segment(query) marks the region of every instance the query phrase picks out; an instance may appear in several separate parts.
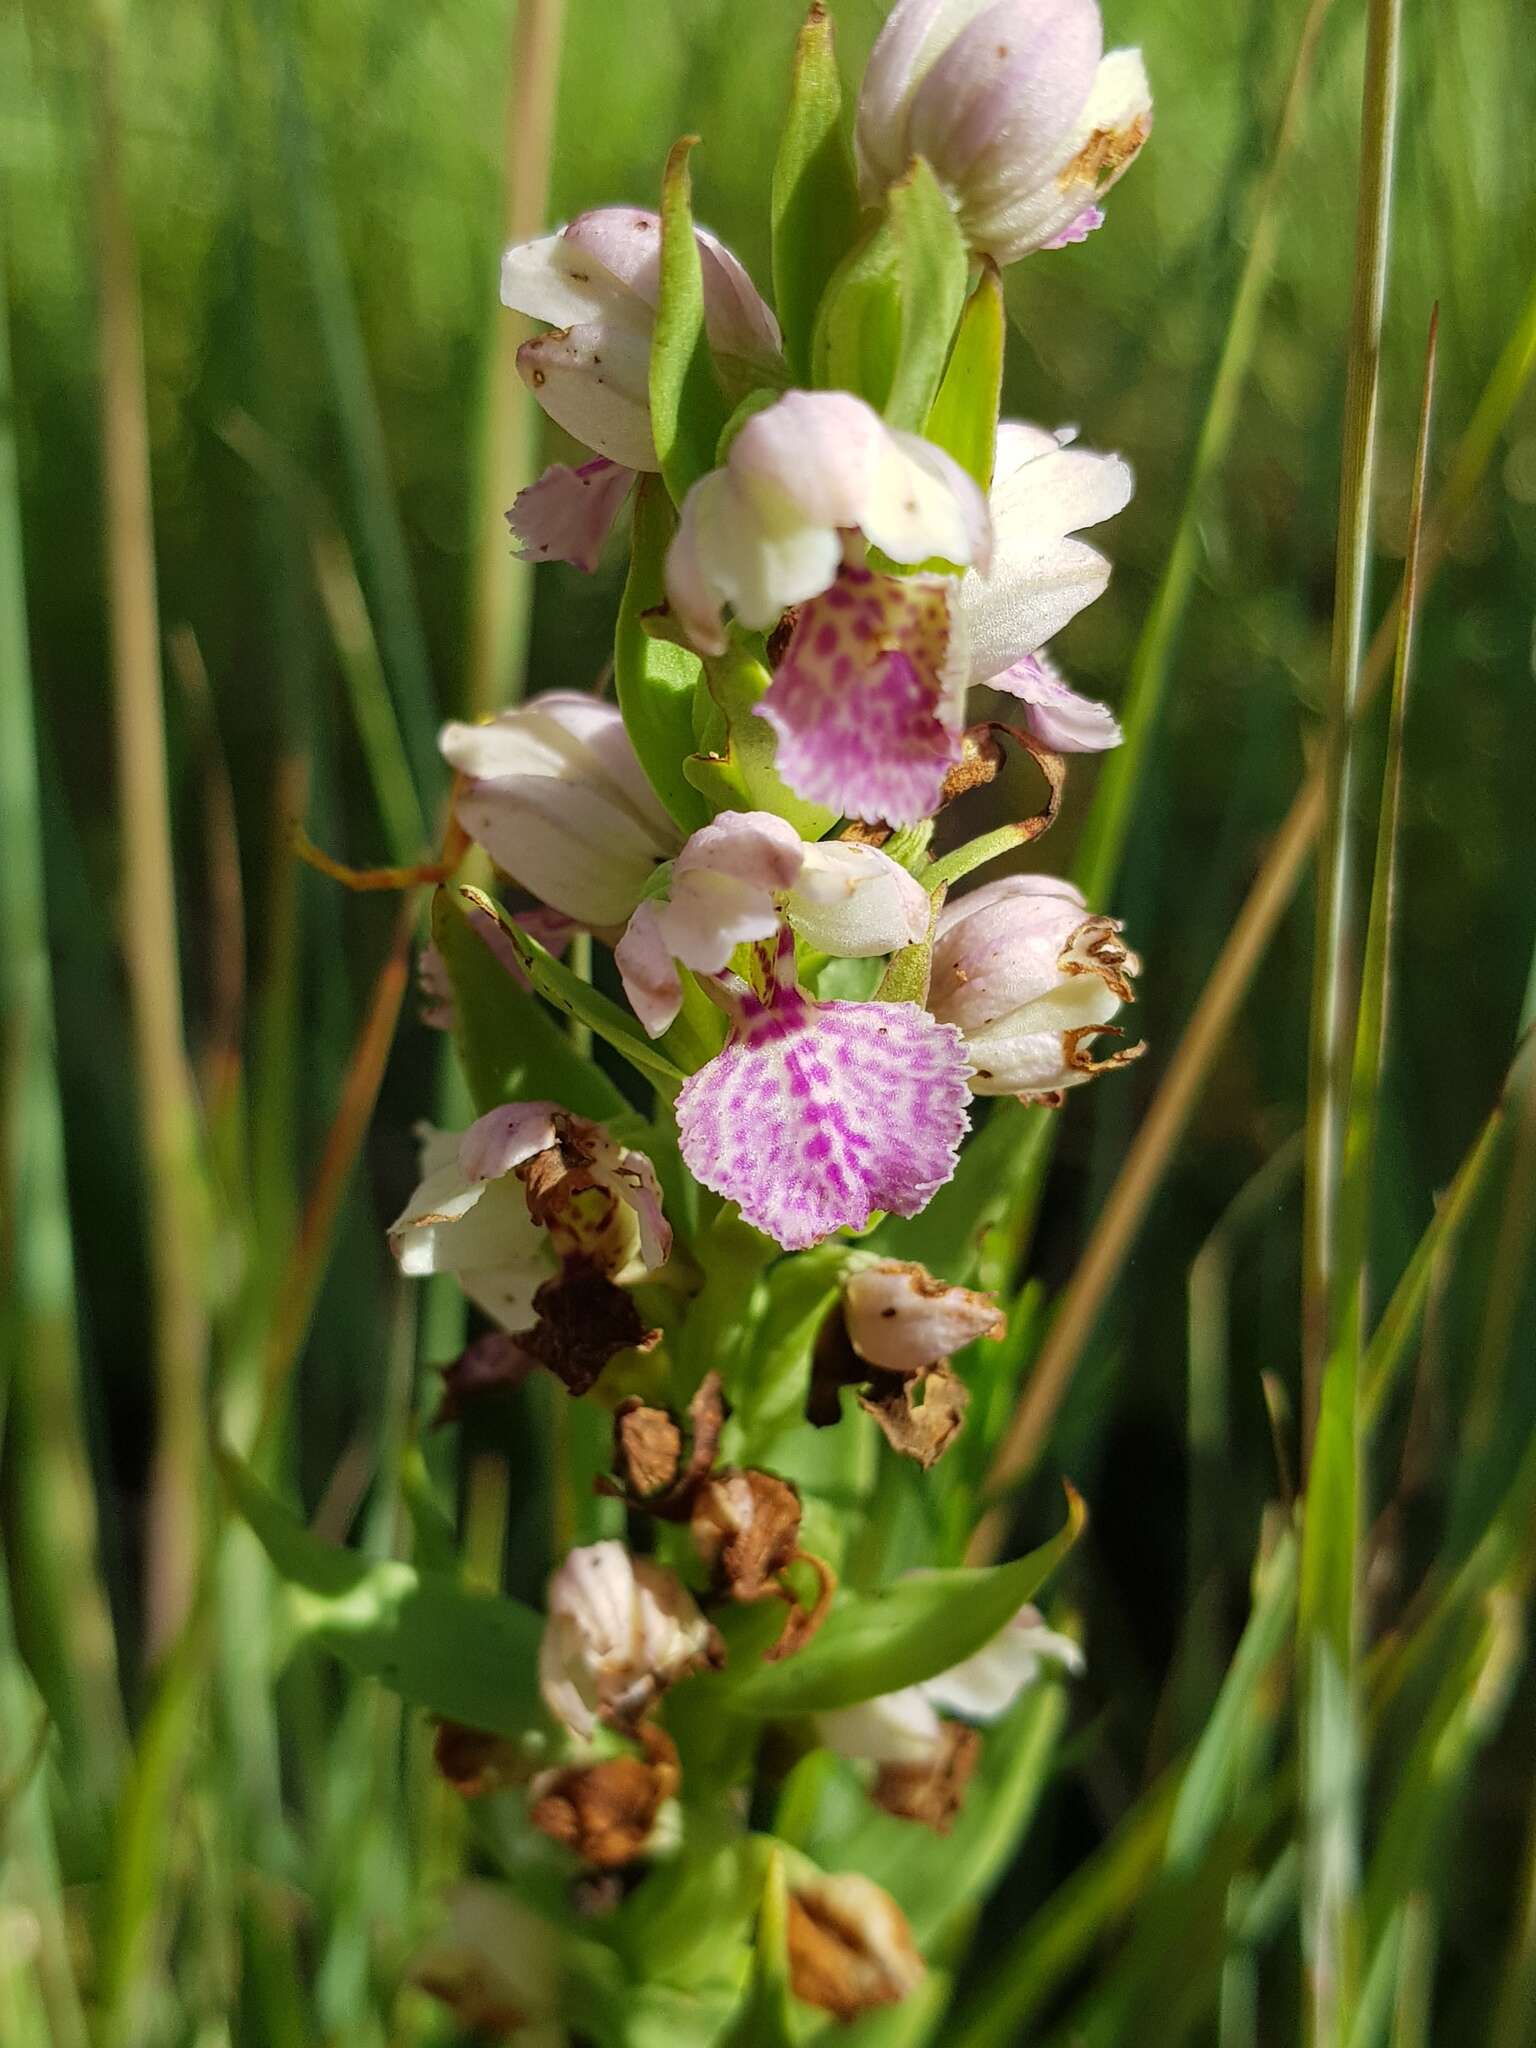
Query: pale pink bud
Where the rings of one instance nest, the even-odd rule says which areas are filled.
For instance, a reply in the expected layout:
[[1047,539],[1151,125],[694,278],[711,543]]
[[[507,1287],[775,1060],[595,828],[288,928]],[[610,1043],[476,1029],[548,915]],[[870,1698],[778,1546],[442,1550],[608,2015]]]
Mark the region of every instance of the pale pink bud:
[[916,155],[926,159],[951,197],[970,244],[1003,265],[1088,232],[1097,202],[1130,164],[1151,130],[1151,99],[1139,50],[1102,51],[1103,26],[1096,0],[898,0],[871,54],[859,101],[856,142],[864,194],[874,204]]
[[[502,260],[501,297],[507,307],[551,324],[555,331],[524,344],[518,353],[518,369],[544,410],[584,445],[634,471],[657,469],[649,409],[649,347],[659,286],[660,219],[642,208],[610,207],[583,214],[558,233],[510,247]],[[744,390],[779,367],[781,342],[776,320],[736,258],[715,237],[697,229],[709,340],[723,373]]]
[[507,517],[522,560],[568,562],[588,573],[595,571],[603,546],[634,481],[635,472],[602,456],[576,467],[558,463],[549,466],[535,483],[520,491]]
[[714,1656],[715,1634],[683,1583],[667,1568],[633,1557],[621,1542],[606,1541],[574,1549],[551,1577],[548,1588],[548,1616],[539,1652],[539,1686],[548,1711],[580,1741],[590,1741],[600,1723],[632,1730],[666,1688]]
[[1089,913],[1083,896],[1072,884],[1045,875],[1008,876],[949,902],[939,916],[928,1005],[936,1017],[961,1029],[973,1067],[972,1092],[1051,1100],[1106,1067],[1133,1059],[1143,1048],[1130,1046],[1099,1059],[1090,1049],[1123,1004],[1134,999],[1130,983],[1141,963],[1122,943],[1116,921]]
[[665,568],[668,599],[692,642],[704,653],[720,653],[725,645],[721,614],[728,605],[745,627],[766,631],[786,608],[817,596],[832,585],[844,560],[846,534],[857,533],[898,563],[915,564],[936,557],[960,566],[990,562],[991,532],[985,502],[977,486],[947,455],[920,437],[890,429],[865,402],[847,393],[795,391],[753,415],[731,441],[725,465],[699,480],[689,491]]
[[917,1263],[879,1259],[850,1273],[844,1283],[843,1312],[849,1338],[859,1357],[878,1368],[908,1376],[924,1373],[977,1339],[1002,1335],[1006,1320],[989,1295],[940,1281]]
[[617,929],[631,914],[658,863],[676,851],[681,836],[651,787],[615,707],[579,693],[549,692],[482,724],[452,723],[444,727],[438,744],[449,763],[468,779],[456,807],[460,824],[506,874],[554,909],[595,930]]

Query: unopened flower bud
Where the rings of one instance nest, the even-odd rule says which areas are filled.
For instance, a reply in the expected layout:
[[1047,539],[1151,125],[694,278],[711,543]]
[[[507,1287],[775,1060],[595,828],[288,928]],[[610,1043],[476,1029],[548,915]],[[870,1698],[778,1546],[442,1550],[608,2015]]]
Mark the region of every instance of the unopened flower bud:
[[976,1339],[1001,1337],[1007,1324],[991,1296],[938,1280],[920,1264],[885,1259],[851,1271],[844,1283],[843,1310],[849,1338],[860,1359],[883,1370],[907,1376],[924,1373]]
[[658,863],[676,851],[682,839],[640,766],[617,707],[577,692],[548,692],[481,724],[449,723],[439,736],[443,756],[467,779],[457,803],[458,822],[508,876],[552,908],[597,931],[620,928],[633,911]]
[[1125,1047],[1101,1059],[1090,1049],[1100,1034],[1121,1035],[1109,1023],[1123,1004],[1134,1000],[1131,982],[1141,964],[1120,938],[1121,925],[1107,917],[1090,915],[1081,893],[1070,883],[1043,875],[1011,876],[947,903],[939,917],[928,1006],[936,1017],[961,1029],[973,1067],[972,1093],[1056,1102],[1062,1091],[1140,1055],[1141,1045]]
[[[502,261],[501,298],[508,307],[550,324],[555,331],[523,344],[518,353],[519,372],[545,412],[592,450],[634,471],[659,468],[651,430],[649,398],[649,347],[659,291],[660,218],[641,208],[607,207],[583,214],[558,233],[508,248]],[[707,331],[713,352],[727,382],[744,391],[781,368],[781,340],[776,321],[738,260],[712,235],[697,229]]]
[[573,1550],[551,1578],[548,1591],[548,1617],[539,1652],[539,1686],[549,1712],[579,1740],[590,1740],[600,1722],[631,1732],[668,1686],[716,1657],[718,1638],[681,1581],[666,1568],[633,1557],[621,1542],[605,1541]]
[[796,1997],[847,2022],[902,2000],[919,1986],[926,1971],[903,1912],[881,1887],[858,1873],[802,1876],[793,1883],[788,1900],[787,1941],[791,1989]]
[[1101,219],[1096,203],[1129,165],[1151,131],[1151,99],[1139,50],[1103,51],[1103,26],[1095,0],[898,0],[874,46],[860,96],[856,137],[862,185],[871,204],[905,171],[914,155],[925,158],[950,196],[970,245],[1005,266],[1036,250],[1082,239]]

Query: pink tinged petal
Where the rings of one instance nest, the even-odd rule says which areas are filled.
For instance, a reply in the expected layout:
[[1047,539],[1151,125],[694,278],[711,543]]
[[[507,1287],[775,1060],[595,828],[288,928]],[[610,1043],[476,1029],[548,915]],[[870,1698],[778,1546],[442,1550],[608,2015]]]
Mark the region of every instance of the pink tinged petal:
[[676,1102],[682,1156],[699,1182],[738,1205],[745,1220],[791,1250],[804,1249],[843,1228],[863,1229],[877,1209],[911,1217],[952,1174],[966,1119],[967,1065],[959,1036],[913,1005],[835,1002],[819,1005],[793,987],[777,989],[767,1002],[744,994],[727,1047],[684,1085]]
[[556,1106],[548,1102],[507,1103],[477,1119],[462,1136],[458,1152],[458,1165],[467,1181],[478,1182],[500,1179],[515,1167],[557,1143]]
[[695,972],[721,974],[738,945],[772,937],[779,925],[773,897],[766,889],[724,874],[698,870],[674,879],[669,902],[658,906],[658,925],[669,952]]
[[517,353],[517,370],[543,410],[576,439],[600,454],[635,471],[654,471],[659,467],[651,431],[649,405],[649,331],[610,323],[585,322],[544,334],[522,344]]
[[613,953],[628,1000],[649,1037],[656,1038],[668,1029],[682,1006],[682,989],[669,944],[662,931],[657,903],[651,900],[638,905]]
[[860,90],[855,143],[864,198],[873,205],[880,199],[886,186],[904,172],[911,158],[907,124],[912,100],[925,74],[944,47],[991,4],[993,0],[898,0],[872,48]]
[[986,498],[972,477],[944,451],[919,436],[893,429],[889,437],[894,449],[883,462],[860,525],[868,539],[894,560],[908,565],[935,558],[963,567],[971,565],[984,572],[991,564],[993,545],[992,522]]
[[889,459],[892,436],[877,413],[864,401],[848,393],[792,391],[748,420],[732,442],[727,458],[728,469],[756,507],[763,526],[792,521],[833,529],[862,527],[883,461]]
[[731,877],[769,893],[791,888],[799,877],[807,849],[790,823],[772,813],[726,811],[691,835],[674,863],[674,876],[683,876],[700,869]]
[[1009,876],[949,900],[939,915],[934,948],[929,1003],[935,1014],[970,1035],[1049,994],[1062,980],[1060,954],[1088,915],[1085,900],[1071,883],[1044,875]]
[[1042,653],[1027,654],[1009,668],[989,679],[992,688],[1015,696],[1026,705],[1025,726],[1042,745],[1057,753],[1092,753],[1121,745],[1124,733],[1109,706],[1073,691]]
[[562,464],[548,466],[536,483],[521,491],[506,517],[518,544],[518,556],[525,561],[568,561],[589,574],[596,569],[603,545],[634,480],[634,472],[601,456],[577,468]]
[[782,339],[777,320],[737,257],[708,230],[696,230],[699,245],[707,332],[716,354],[764,367],[775,365],[782,354]]
[[958,33],[929,69],[913,99],[908,133],[911,151],[926,156],[959,199],[961,218],[977,246],[991,246],[977,230],[1001,199],[1033,190],[1072,155],[1075,126],[1090,92],[1102,50],[1102,25],[1096,0],[998,0]]
[[557,327],[619,321],[648,327],[649,309],[635,301],[630,287],[571,239],[574,223],[566,230],[509,247],[502,258],[500,294],[503,304],[512,310]]
[[893,578],[861,569],[844,569],[826,595],[803,606],[783,660],[756,710],[778,734],[776,768],[795,794],[855,818],[908,825],[932,814],[939,803],[945,776],[961,755],[964,669],[949,580],[935,577]]
[[644,306],[647,316],[654,311],[659,291],[660,217],[651,210],[619,206],[592,209],[574,218],[562,232],[566,263],[571,271],[592,282],[594,288],[611,296],[615,290],[633,295]]
[[788,898],[786,912],[794,930],[818,951],[845,958],[874,957],[923,940],[928,935],[932,906],[928,893],[908,871],[877,848],[834,841],[805,846],[801,876]]
[[1050,240],[1041,245],[1043,249],[1054,250],[1084,242],[1104,224],[1105,215],[1098,206],[1088,206]]
[[703,654],[722,654],[727,643],[722,624],[722,609],[729,604],[743,624],[754,630],[768,630],[786,607],[817,594],[832,582],[842,558],[842,541],[835,526],[807,524],[788,513],[770,524],[728,468],[699,479],[685,499],[678,531],[668,551],[665,576],[667,598],[691,643]]

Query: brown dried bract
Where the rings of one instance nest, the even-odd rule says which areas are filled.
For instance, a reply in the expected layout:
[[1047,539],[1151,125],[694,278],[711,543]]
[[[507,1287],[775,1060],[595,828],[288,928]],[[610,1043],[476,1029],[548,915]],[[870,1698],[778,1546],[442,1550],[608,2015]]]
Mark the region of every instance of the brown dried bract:
[[516,1745],[490,1732],[446,1719],[439,1721],[434,1738],[433,1759],[438,1772],[463,1797],[471,1799],[487,1796],[527,1776]]
[[867,1390],[860,1395],[860,1405],[874,1418],[894,1450],[918,1463],[925,1470],[930,1469],[959,1435],[970,1399],[969,1388],[945,1366],[939,1365],[918,1380],[883,1372],[872,1375]]
[[543,1283],[533,1299],[539,1322],[518,1340],[524,1350],[558,1377],[573,1396],[587,1393],[612,1358],[625,1349],[648,1349],[659,1340],[660,1331],[647,1329],[630,1294],[610,1280],[598,1266],[574,1257],[566,1261],[560,1273]]
[[636,1731],[645,1755],[613,1758],[591,1765],[569,1767],[545,1774],[534,1782],[530,1816],[533,1826],[570,1849],[585,1863],[598,1870],[618,1869],[642,1856],[652,1837],[662,1805],[677,1792],[681,1780],[677,1752],[668,1735],[648,1723]]
[[1079,1027],[1062,1033],[1064,1061],[1073,1070],[1094,1075],[1127,1065],[1140,1058],[1148,1050],[1144,1041],[1120,1048],[1103,1058],[1095,1058],[1088,1048],[1092,1040],[1099,1035],[1118,1036],[1124,1035],[1115,1026],[1102,1025],[1093,1027]]
[[982,1734],[960,1721],[945,1722],[943,1748],[931,1761],[919,1764],[886,1763],[880,1767],[872,1792],[874,1802],[895,1817],[915,1821],[940,1834],[948,1834],[961,1810],[968,1785],[981,1754]]
[[939,808],[943,807],[975,789],[986,786],[996,779],[1004,764],[1006,751],[985,725],[966,731],[963,738],[961,759],[946,774],[942,787]]
[[1058,969],[1067,976],[1090,974],[1097,976],[1122,1003],[1134,1003],[1135,995],[1130,981],[1141,971],[1141,959],[1126,946],[1120,936],[1124,926],[1120,921],[1104,916],[1093,916],[1075,928],[1058,957]]
[[796,1997],[847,2022],[902,2000],[921,1983],[925,1970],[905,1918],[893,1900],[871,1880],[851,1873],[802,1880],[790,1893],[787,1915],[787,1946],[791,1989]]
[[500,1331],[486,1333],[472,1341],[453,1363],[442,1370],[442,1397],[432,1424],[435,1428],[460,1419],[468,1406],[487,1396],[514,1391],[538,1368],[539,1361],[528,1353],[518,1339]]
[[649,1497],[664,1493],[675,1484],[681,1463],[683,1434],[668,1410],[649,1406],[635,1397],[621,1403],[614,1418],[614,1459],[619,1492],[641,1504]]
[[782,1661],[796,1654],[816,1635],[828,1616],[837,1587],[837,1578],[827,1561],[801,1548],[789,1562],[807,1566],[817,1577],[817,1595],[809,1607],[802,1605],[786,1577],[779,1588],[788,1605],[788,1611],[780,1635],[763,1656],[766,1662]]
[[761,1470],[727,1471],[715,1475],[697,1488],[691,1514],[691,1531],[696,1549],[720,1587],[738,1602],[754,1602],[779,1591],[777,1580],[797,1554],[802,1510],[798,1492],[790,1483]]

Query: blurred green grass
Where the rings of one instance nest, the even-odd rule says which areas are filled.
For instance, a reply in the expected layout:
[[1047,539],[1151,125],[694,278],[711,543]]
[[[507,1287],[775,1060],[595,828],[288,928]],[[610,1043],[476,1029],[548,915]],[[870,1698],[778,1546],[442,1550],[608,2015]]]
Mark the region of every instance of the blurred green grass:
[[[300,1192],[311,1186],[393,908],[294,871],[284,836],[300,775],[307,830],[343,859],[399,854],[400,778],[374,781],[314,568],[315,506],[355,567],[416,794],[430,817],[444,795],[434,718],[464,705],[496,265],[509,13],[487,1],[156,0],[127,10],[123,175],[140,249],[160,617],[201,654],[213,726],[166,660],[180,948],[194,1061],[228,1045],[230,989],[244,987],[232,1091],[208,1144],[221,1223],[205,1260],[218,1399],[248,1413],[288,1274]],[[145,1510],[154,1380],[146,1211],[117,918],[122,846],[110,740],[91,188],[93,30],[88,9],[20,0],[0,23],[0,174],[44,852],[82,1388],[102,1569],[135,1719],[150,1696],[141,1663]],[[1071,1106],[1052,1164],[1036,1263],[1053,1289],[1068,1273],[1270,836],[1317,745],[1326,694],[1364,10],[1335,0],[1280,204],[1282,222],[1229,455],[1200,507],[1198,574],[1145,765],[1114,903],[1148,962],[1142,1021],[1153,1055]],[[1048,1464],[1071,1473],[1096,1506],[1089,1564],[1074,1579],[1095,1655],[1078,1771],[985,1924],[1002,1945],[1202,1721],[1167,1703],[1187,1616],[1186,1544],[1211,1564],[1197,1617],[1218,1674],[1234,1641],[1262,1504],[1274,1494],[1264,1373],[1298,1399],[1299,1188],[1274,1175],[1232,1241],[1223,1381],[1209,1466],[1187,1458],[1185,1290],[1191,1264],[1228,1206],[1302,1127],[1312,920],[1304,896],[1281,927],[1056,1423]],[[415,1908],[400,1844],[434,1844],[440,1868],[453,1836],[417,1766],[402,1788],[390,1705],[298,1666],[265,1700],[265,1581],[232,1547],[210,1623],[221,1644],[224,1708],[213,1727],[184,1720],[167,1753],[174,1784],[151,1811],[158,1921],[126,1993],[120,2039],[390,2039],[389,1974]],[[1087,244],[1022,265],[1010,277],[1009,410],[1123,450],[1139,476],[1110,540],[1116,574],[1060,645],[1071,673],[1096,694],[1118,699],[1166,555],[1252,222],[1303,9],[1124,0],[1107,8],[1112,39],[1145,48],[1159,109],[1153,142]],[[1399,931],[1378,1139],[1377,1309],[1496,1096],[1524,1015],[1536,935],[1536,400],[1527,392],[1423,617],[1407,737]],[[1536,43],[1504,0],[1409,6],[1377,491],[1376,608],[1386,600],[1405,546],[1424,325],[1441,304],[1438,476],[1533,285],[1536,172],[1529,146]],[[698,212],[760,277],[786,60],[800,17],[781,0],[567,0],[552,218],[607,200],[654,201],[667,144],[703,136],[694,158]],[[1501,1160],[1430,1314],[1374,1474],[1391,1524],[1377,1531],[1372,1598],[1391,1615],[1435,1560],[1451,1569],[1474,1553],[1536,1423],[1535,1201],[1528,1135]],[[391,1274],[378,1228],[410,1181],[410,1124],[436,1099],[439,1048],[407,1014],[330,1258],[276,1457],[337,1530],[394,1540],[388,1456],[413,1402],[414,1314]],[[1460,1820],[1461,1884],[1436,1896],[1437,2040],[1481,2039],[1519,1936],[1510,1918],[1531,1777],[1529,1677]],[[16,1631],[59,1724],[47,1774],[66,1883],[94,1898],[114,1738],[102,1737],[98,1800],[49,1681],[63,1653],[32,1559],[47,1550],[79,1477],[20,1409],[4,1451]],[[527,685],[583,688],[597,678],[618,589],[611,562],[596,581],[541,571],[534,589]],[[535,1456],[513,1479],[511,1575],[525,1589],[541,1576],[549,1475]],[[854,74],[884,9],[860,0],[836,9],[846,72]],[[227,773],[245,933],[228,919],[229,834],[220,842],[209,797]],[[1075,772],[1067,813],[1040,859],[1064,867],[1084,817],[1092,767]],[[19,1767],[33,1701],[17,1664],[0,1777]],[[1384,716],[1362,739],[1362,829],[1374,813]],[[240,1799],[219,1800],[219,1770],[242,1758]],[[252,462],[248,421],[281,461]]]

